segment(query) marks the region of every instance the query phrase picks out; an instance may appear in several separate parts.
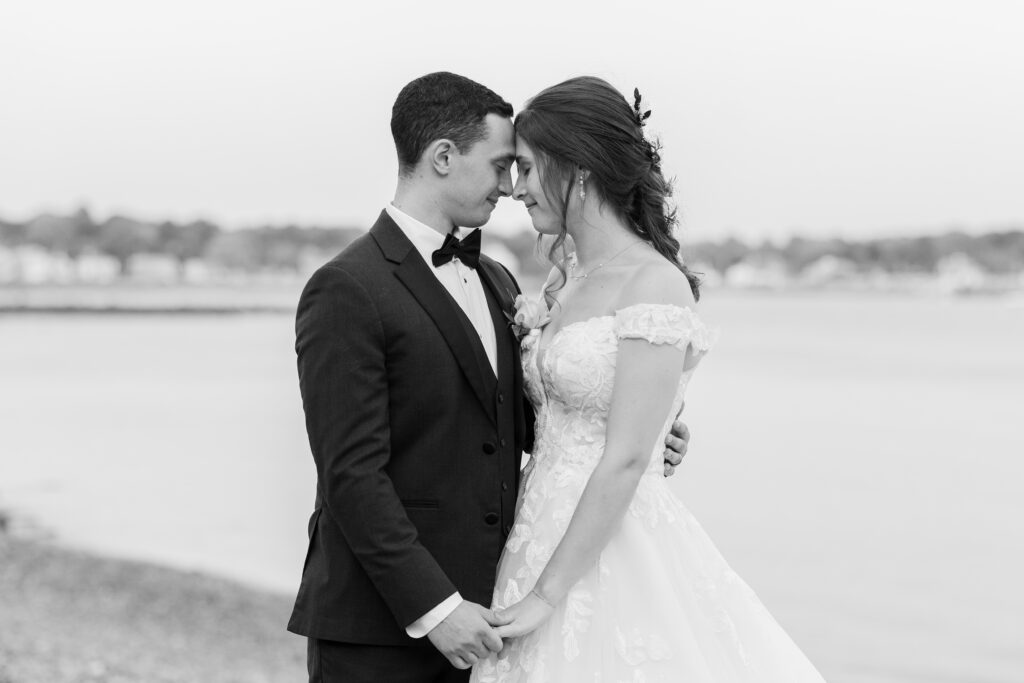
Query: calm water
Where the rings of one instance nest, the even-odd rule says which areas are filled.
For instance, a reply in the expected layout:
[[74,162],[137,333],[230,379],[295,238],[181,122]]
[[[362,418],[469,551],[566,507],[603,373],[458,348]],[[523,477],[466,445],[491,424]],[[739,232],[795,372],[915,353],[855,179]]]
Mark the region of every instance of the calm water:
[[[932,300],[892,297],[720,295],[708,297],[703,316],[723,329],[721,344],[708,356],[691,385],[685,415],[693,431],[692,450],[673,483],[725,554],[831,682],[1007,682],[1024,680],[1024,362],[1024,309],[996,300]],[[247,582],[289,592],[295,589],[305,549],[305,522],[313,500],[313,469],[303,428],[293,357],[291,316],[0,316],[0,505],[32,517],[66,543],[234,576]]]

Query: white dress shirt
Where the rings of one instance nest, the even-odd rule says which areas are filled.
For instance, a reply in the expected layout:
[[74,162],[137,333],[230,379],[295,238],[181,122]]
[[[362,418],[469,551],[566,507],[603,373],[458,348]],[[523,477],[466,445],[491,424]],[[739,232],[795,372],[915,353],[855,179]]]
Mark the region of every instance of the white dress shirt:
[[[389,204],[385,210],[412,243],[439,281],[458,304],[472,324],[478,335],[492,369],[497,377],[497,360],[496,335],[487,302],[478,273],[455,258],[451,261],[438,267],[432,266],[432,253],[443,245],[444,235]],[[407,634],[414,639],[423,637],[450,615],[462,602],[461,594],[456,592],[406,628]],[[456,237],[462,239],[471,231],[458,227]]]
[[[496,339],[494,327],[482,283],[476,270],[461,263],[457,257],[447,263],[435,268],[432,264],[432,253],[442,247],[445,236],[437,231],[389,204],[386,211],[412,243],[439,281],[459,305],[475,328],[493,371],[497,377]],[[457,228],[456,237],[462,239],[472,231],[464,228]]]

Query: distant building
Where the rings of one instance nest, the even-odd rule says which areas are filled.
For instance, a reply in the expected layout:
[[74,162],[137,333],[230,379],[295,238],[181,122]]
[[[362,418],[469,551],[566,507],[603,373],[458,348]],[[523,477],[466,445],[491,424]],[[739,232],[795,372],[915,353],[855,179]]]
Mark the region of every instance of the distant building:
[[75,269],[73,260],[63,253],[52,253],[39,246],[30,244],[16,247],[13,251],[17,262],[18,274],[17,281],[26,284],[61,284],[73,282],[75,278]]
[[971,257],[961,252],[956,252],[941,259],[936,266],[937,280],[938,287],[943,291],[951,293],[962,293],[978,291],[985,289],[989,283],[989,274]]
[[184,281],[189,284],[207,284],[213,282],[216,277],[215,269],[213,269],[209,263],[201,259],[196,258],[194,259],[189,259],[185,262],[182,274]]
[[131,275],[131,279],[137,282],[156,284],[174,284],[180,280],[180,271],[178,259],[168,255],[153,253],[139,253],[130,257],[128,271]]
[[20,277],[20,268],[17,256],[13,250],[0,244],[0,284],[17,283]]
[[76,262],[76,270],[77,280],[84,284],[108,284],[116,281],[120,275],[120,264],[116,259],[105,254],[94,252],[90,252],[80,255]]
[[755,256],[732,266],[725,271],[724,276],[725,282],[729,287],[744,288],[758,288],[775,289],[782,288],[790,284],[791,280],[787,271],[786,265],[780,258],[768,256]]
[[801,271],[799,279],[801,285],[817,288],[850,281],[856,279],[858,274],[857,265],[851,260],[827,254],[812,262]]

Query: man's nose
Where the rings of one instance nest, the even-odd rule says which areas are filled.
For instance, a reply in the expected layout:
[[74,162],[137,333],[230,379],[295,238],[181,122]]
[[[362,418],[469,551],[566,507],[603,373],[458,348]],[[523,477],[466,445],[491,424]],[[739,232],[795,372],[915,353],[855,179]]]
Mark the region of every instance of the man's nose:
[[511,196],[514,189],[510,171],[505,171],[499,183],[498,189],[501,196],[506,197]]

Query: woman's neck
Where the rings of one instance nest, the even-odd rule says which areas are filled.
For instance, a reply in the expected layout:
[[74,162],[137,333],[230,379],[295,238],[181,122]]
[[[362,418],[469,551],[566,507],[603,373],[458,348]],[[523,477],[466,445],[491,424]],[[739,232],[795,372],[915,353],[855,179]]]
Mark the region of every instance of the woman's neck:
[[632,245],[643,240],[632,231],[622,219],[602,207],[585,206],[581,216],[567,224],[567,231],[573,240],[578,266],[583,271],[606,262]]

